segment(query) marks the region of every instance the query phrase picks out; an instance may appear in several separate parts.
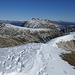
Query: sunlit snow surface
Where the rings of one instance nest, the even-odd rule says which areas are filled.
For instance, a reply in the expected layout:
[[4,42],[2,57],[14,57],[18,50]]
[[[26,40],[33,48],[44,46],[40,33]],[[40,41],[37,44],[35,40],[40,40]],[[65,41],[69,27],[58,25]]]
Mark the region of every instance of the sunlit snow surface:
[[72,40],[74,39],[75,41],[75,33],[70,33],[72,34],[56,38],[52,40],[45,44],[37,43],[39,44],[35,43],[32,43],[25,45],[18,46],[14,47],[4,48],[0,48],[0,75],[75,75],[75,69],[72,68],[74,67],[70,65],[65,61],[61,59],[60,55],[63,51],[63,53],[67,53],[68,52],[63,49],[57,47],[56,44],[57,43],[61,41],[65,41]]

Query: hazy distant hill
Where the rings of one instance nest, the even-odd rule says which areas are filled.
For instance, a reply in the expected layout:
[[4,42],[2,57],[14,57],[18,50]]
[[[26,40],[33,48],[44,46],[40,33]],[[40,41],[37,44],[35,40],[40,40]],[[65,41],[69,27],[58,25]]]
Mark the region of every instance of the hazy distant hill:
[[18,26],[22,26],[24,22],[25,24],[25,21],[14,21],[4,20],[0,20],[0,24],[5,24],[3,23],[8,24],[12,24]]
[[61,21],[56,21],[58,24],[67,26],[70,25],[75,25],[75,22],[71,22]]
[[[30,22],[28,21],[14,21],[4,20],[0,20],[0,24],[4,24],[2,23],[8,24],[12,24],[18,26],[23,26],[24,24],[24,26]],[[47,22],[47,25],[50,21],[50,23],[53,22],[54,22],[53,25],[55,23],[66,26],[71,25],[75,25],[75,22],[71,22],[61,21],[54,21],[48,20],[44,20],[46,22]],[[38,22],[38,20],[42,21],[40,22],[41,25],[41,22],[44,23],[42,22],[43,20],[40,20],[38,17],[37,19],[35,18],[32,19],[37,21],[35,22]],[[35,24],[35,23],[34,22],[34,24]],[[29,25],[30,25],[30,24],[29,23]]]

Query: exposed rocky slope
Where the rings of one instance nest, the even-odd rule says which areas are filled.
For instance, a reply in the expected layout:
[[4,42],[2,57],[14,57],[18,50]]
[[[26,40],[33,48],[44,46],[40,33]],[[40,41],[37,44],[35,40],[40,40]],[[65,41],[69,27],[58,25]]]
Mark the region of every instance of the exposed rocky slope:
[[[67,61],[70,65],[74,66],[74,70],[75,69],[75,32],[73,37],[71,37],[67,35],[69,39],[73,39],[71,40],[67,40],[67,38],[64,39],[68,41],[65,41],[61,40],[58,44],[57,42],[58,47],[66,50],[67,51],[71,51],[68,53],[61,53],[63,54],[59,56],[61,56],[63,60]],[[74,39],[71,38],[73,38],[74,36]]]
[[57,43],[58,47],[62,48],[66,50],[73,51],[75,52],[75,40],[70,40],[72,41],[69,41]]
[[24,23],[24,27],[33,28],[46,28],[55,29],[59,27],[60,27],[60,25],[53,21],[49,20],[45,20],[37,18],[32,18],[32,20],[29,20]]
[[36,42],[46,42],[46,41],[58,36],[59,36],[59,31],[56,29],[41,28],[34,28],[36,29],[30,28],[20,27],[9,24],[4,24],[6,25],[1,25],[0,28],[0,47],[6,47],[18,45],[27,43]]

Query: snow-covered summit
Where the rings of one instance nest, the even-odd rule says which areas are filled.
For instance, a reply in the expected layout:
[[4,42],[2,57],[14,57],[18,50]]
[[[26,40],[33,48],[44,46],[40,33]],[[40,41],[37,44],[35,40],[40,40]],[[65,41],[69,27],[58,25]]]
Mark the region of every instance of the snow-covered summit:
[[45,20],[37,18],[32,18],[32,19],[26,22],[25,22],[24,26],[26,27],[33,28],[54,28],[59,27],[61,26],[57,24],[53,21],[49,20]]

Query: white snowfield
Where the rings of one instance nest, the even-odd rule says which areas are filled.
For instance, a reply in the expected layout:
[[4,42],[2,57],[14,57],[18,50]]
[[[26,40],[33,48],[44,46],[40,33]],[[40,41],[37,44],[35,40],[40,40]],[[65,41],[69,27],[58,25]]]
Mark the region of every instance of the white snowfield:
[[52,40],[45,44],[40,43],[36,44],[38,43],[32,43],[25,45],[18,46],[14,47],[4,48],[0,48],[0,75],[75,75],[75,71],[74,66],[72,66],[65,61],[61,59],[60,54],[63,53],[68,53],[68,51],[63,50],[65,49],[59,48],[57,48],[59,47],[55,44],[62,41],[66,41],[75,40],[75,33],[71,33],[71,34],[56,38]]

